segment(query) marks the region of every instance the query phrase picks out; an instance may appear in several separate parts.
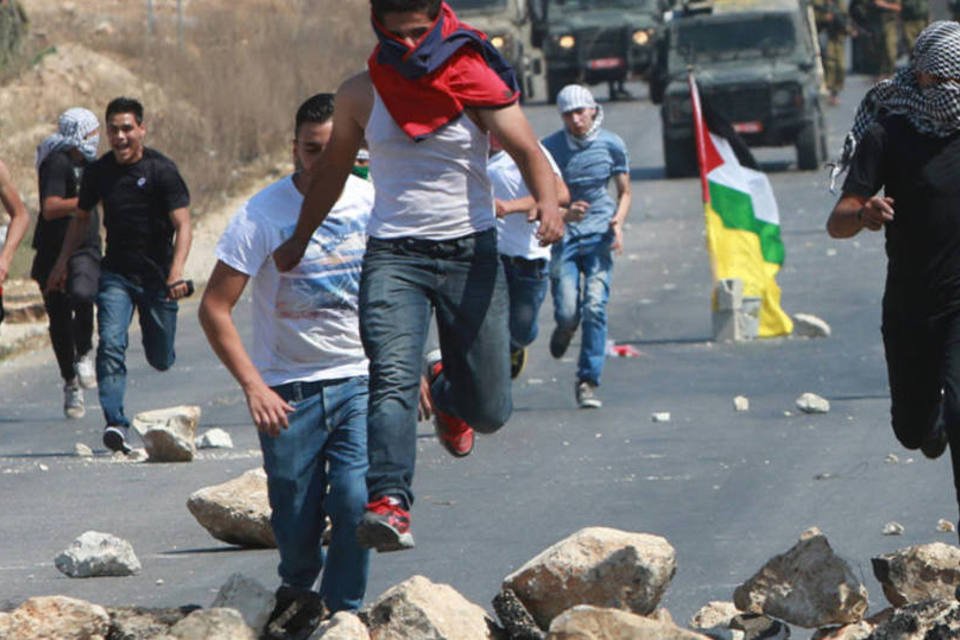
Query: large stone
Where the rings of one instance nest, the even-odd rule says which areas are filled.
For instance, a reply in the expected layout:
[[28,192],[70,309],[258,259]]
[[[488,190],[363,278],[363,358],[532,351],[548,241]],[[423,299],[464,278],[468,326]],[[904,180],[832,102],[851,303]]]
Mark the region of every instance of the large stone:
[[177,640],[256,640],[256,634],[247,626],[239,612],[226,608],[197,609],[177,623],[169,630],[168,635]]
[[946,640],[960,637],[960,603],[952,599],[950,600],[929,600],[914,604],[910,604],[896,610],[884,621],[879,623],[873,633],[867,636],[868,640]]
[[830,627],[826,627],[819,629],[811,636],[811,640],[866,640],[874,630],[875,626],[866,621],[860,621],[860,622],[848,625]]
[[230,608],[239,612],[248,626],[258,635],[262,632],[275,604],[275,594],[267,589],[257,581],[241,574],[236,573],[231,575],[221,587],[211,606],[215,608]]
[[481,607],[470,602],[448,585],[434,583],[422,576],[413,576],[383,593],[370,607],[368,615],[368,624],[371,640],[405,640],[415,638],[419,640],[489,640],[498,637],[497,628]]
[[199,406],[183,405],[175,407],[139,413],[134,417],[133,426],[144,441],[149,462],[188,462],[193,460],[196,452],[195,442],[197,425],[202,411]]
[[928,599],[953,599],[956,588],[960,583],[960,548],[939,542],[908,547],[891,553],[872,558],[874,575],[881,584],[887,600],[896,607]]
[[262,469],[253,469],[230,481],[196,491],[188,498],[187,507],[199,523],[214,537],[227,543],[247,547],[275,547],[276,543],[270,523],[270,508],[267,493],[266,476]]
[[696,612],[692,617],[689,624],[691,628],[715,640],[744,640],[746,635],[743,631],[730,628],[731,621],[741,613],[732,602],[711,601]]
[[110,627],[109,616],[103,607],[85,601],[63,596],[31,597],[8,615],[0,616],[0,638],[15,640],[41,639],[60,640],[89,640],[106,637]]
[[578,605],[567,610],[555,617],[551,623],[547,640],[618,640],[622,639],[639,640],[710,640],[708,636],[678,627],[670,623],[652,619],[619,609],[595,607],[588,605]]
[[196,441],[196,447],[199,449],[222,448],[230,449],[234,447],[232,439],[228,432],[220,428],[213,428],[206,431],[199,436]]
[[111,633],[110,638],[126,640],[154,640],[162,638],[168,638],[167,633],[170,628],[192,612],[200,607],[193,605],[175,608],[114,607],[106,607],[110,618]]
[[510,640],[543,640],[545,634],[537,625],[535,620],[523,604],[511,589],[502,589],[494,599],[492,603],[495,611]]
[[369,631],[357,615],[346,611],[340,611],[326,621],[310,636],[310,640],[370,640]]
[[834,624],[845,624],[857,622],[862,618],[868,606],[866,589],[859,581],[847,563],[833,552],[825,536],[816,528],[804,533],[796,545],[786,552],[773,558],[753,576],[734,591],[734,604],[741,610],[766,614],[799,626],[813,628]]
[[829,337],[831,334],[831,328],[828,323],[815,315],[802,313],[797,313],[792,316],[794,324],[793,335],[798,337],[815,338]]
[[548,628],[552,619],[565,610],[580,604],[588,604],[608,608],[617,608],[646,616],[654,611],[676,570],[675,551],[665,538],[648,534],[626,532],[608,528],[593,527],[584,529],[546,549],[503,580],[503,588],[513,590],[543,630]]
[[69,577],[80,578],[111,576],[128,576],[138,574],[142,567],[129,542],[113,535],[94,531],[87,531],[82,534],[65,550],[54,559],[55,567]]

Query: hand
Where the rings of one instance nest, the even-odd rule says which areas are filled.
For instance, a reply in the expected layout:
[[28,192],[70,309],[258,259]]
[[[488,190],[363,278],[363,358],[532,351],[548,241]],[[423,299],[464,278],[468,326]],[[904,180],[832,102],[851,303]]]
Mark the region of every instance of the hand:
[[285,429],[289,428],[288,414],[293,412],[295,408],[279,396],[275,391],[264,385],[247,393],[247,403],[250,414],[258,430],[272,437],[276,437]]
[[429,382],[425,376],[421,376],[420,381],[419,401],[418,412],[418,421],[424,421],[429,420],[432,416],[434,412]]
[[0,285],[4,282],[8,276],[9,264],[8,260],[0,257]]
[[67,267],[65,263],[58,260],[52,269],[46,283],[45,292],[61,291],[65,291],[66,287],[67,273]]
[[168,293],[167,300],[178,300],[188,295],[189,291],[189,287],[186,281],[182,278],[182,274],[171,272],[166,282],[167,291]]
[[857,218],[865,228],[874,231],[880,230],[884,224],[893,221],[894,217],[894,198],[878,196],[872,196],[857,213]]
[[617,254],[622,256],[623,250],[623,236],[622,225],[618,222],[614,220],[610,225],[614,235],[611,245],[611,250]]
[[579,222],[583,220],[590,206],[588,202],[579,200],[573,202],[567,207],[567,211],[564,217],[565,222]]
[[505,202],[498,198],[494,199],[495,210],[495,214],[497,218],[502,218],[510,212],[507,210]]
[[302,242],[296,236],[292,236],[273,252],[273,258],[278,270],[282,272],[286,272],[292,270],[301,260],[306,250],[308,243]]
[[559,241],[564,237],[564,223],[559,208],[555,206],[549,209],[543,208],[538,205],[534,212],[540,220],[540,224],[537,233],[541,246],[547,246]]

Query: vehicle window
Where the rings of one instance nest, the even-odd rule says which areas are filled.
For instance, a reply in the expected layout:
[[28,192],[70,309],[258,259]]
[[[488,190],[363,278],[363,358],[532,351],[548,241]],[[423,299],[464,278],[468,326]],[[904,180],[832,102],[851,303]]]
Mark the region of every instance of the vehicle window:
[[765,55],[792,51],[796,45],[796,37],[793,24],[789,16],[771,15],[749,20],[730,20],[720,21],[682,20],[677,23],[674,42],[675,53],[685,60],[690,61],[706,58],[721,59]]
[[507,0],[447,0],[451,7],[456,11],[494,10],[504,9],[507,5]]
[[639,11],[655,12],[657,8],[656,5],[656,0],[549,0],[551,6],[563,10],[582,10],[611,8],[620,9],[627,9]]

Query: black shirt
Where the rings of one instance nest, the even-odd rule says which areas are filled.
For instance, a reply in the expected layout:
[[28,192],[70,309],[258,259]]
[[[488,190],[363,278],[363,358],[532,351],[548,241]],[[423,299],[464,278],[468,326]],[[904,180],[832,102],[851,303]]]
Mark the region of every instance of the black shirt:
[[894,220],[885,225],[886,251],[888,257],[887,286],[884,301],[885,308],[892,309],[908,305],[929,319],[960,309],[960,133],[944,138],[918,133],[904,116],[884,116],[870,126],[858,146],[843,188],[843,192],[868,198],[884,187],[885,195],[894,199]]
[[170,218],[171,211],[189,206],[189,191],[176,166],[172,161],[153,149],[145,148],[142,159],[132,165],[121,165],[116,162],[113,152],[109,152],[88,167],[84,173],[79,196],[79,208],[88,212],[98,203],[102,203],[104,224],[106,231],[106,251],[103,263],[103,268],[124,276],[138,284],[162,284],[167,278],[172,259],[174,227]]
[[[41,212],[34,233],[32,245],[37,251],[30,275],[39,282],[44,284],[61,250],[71,218],[65,217],[49,220],[45,219],[42,214],[43,203],[46,198],[52,196],[68,199],[77,197],[81,177],[86,163],[76,164],[67,151],[54,151],[48,155],[38,169],[39,195]],[[92,217],[88,232],[78,249],[92,248],[99,252],[100,246],[98,211],[94,208],[91,212]]]

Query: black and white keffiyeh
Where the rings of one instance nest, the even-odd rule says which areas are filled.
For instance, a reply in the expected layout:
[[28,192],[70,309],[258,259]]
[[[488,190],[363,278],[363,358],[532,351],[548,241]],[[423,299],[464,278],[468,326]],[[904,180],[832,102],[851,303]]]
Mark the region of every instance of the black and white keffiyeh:
[[[960,23],[953,21],[938,21],[930,24],[918,37],[908,65],[897,71],[893,78],[881,81],[869,90],[862,100],[855,115],[853,126],[844,141],[839,160],[831,166],[829,190],[834,191],[838,177],[848,169],[857,145],[868,128],[880,114],[902,114],[919,132],[938,137],[946,137],[960,131]],[[922,88],[917,81],[917,71],[937,78],[938,82]]]
[[93,161],[96,157],[99,141],[99,135],[89,135],[99,129],[99,122],[96,115],[88,109],[78,107],[74,107],[61,114],[58,121],[58,131],[44,139],[36,150],[35,166],[38,170],[46,158],[55,151],[73,148],[78,149],[88,161]]

